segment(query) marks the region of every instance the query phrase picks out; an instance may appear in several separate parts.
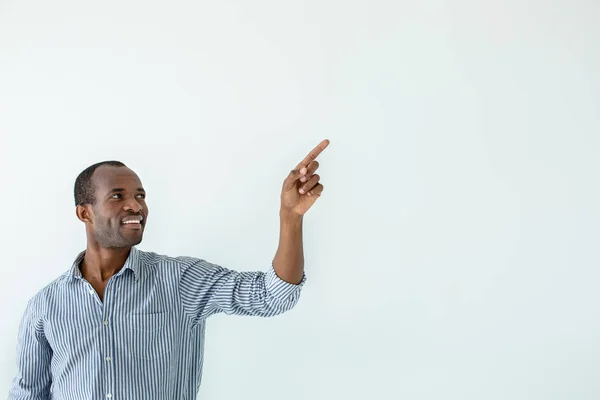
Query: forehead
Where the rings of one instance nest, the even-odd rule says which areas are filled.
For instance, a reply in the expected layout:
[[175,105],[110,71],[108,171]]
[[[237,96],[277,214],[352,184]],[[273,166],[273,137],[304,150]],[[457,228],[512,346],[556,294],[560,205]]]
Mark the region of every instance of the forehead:
[[142,187],[139,177],[130,169],[126,167],[102,166],[97,168],[92,176],[92,180],[98,191],[108,191],[117,188],[127,189],[132,188],[135,190]]

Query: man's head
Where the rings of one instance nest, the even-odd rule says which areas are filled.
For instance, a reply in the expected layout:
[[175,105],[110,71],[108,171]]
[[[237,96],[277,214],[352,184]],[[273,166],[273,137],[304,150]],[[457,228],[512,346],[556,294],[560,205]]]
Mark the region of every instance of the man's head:
[[124,164],[118,161],[104,161],[90,166],[80,173],[75,182],[74,192],[77,217],[85,223],[89,243],[95,243],[102,248],[127,248],[139,244],[142,240],[143,233],[148,214],[148,209],[145,202],[145,192],[138,176]]

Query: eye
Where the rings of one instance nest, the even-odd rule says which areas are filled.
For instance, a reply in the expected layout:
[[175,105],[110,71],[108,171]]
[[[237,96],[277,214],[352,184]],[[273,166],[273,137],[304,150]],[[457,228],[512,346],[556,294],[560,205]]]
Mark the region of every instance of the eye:
[[[113,198],[117,198],[115,199],[121,198],[121,194],[119,193],[115,193],[117,194],[114,194],[110,197]],[[119,197],[116,197],[117,196]]]
[[146,194],[139,194],[138,196],[143,199],[145,199],[146,198]]

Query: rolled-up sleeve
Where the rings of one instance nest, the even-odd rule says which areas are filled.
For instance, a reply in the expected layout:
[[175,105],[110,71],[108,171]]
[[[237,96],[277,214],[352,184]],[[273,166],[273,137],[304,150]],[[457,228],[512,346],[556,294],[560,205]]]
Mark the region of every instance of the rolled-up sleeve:
[[266,271],[248,272],[238,272],[198,259],[188,259],[180,264],[180,276],[178,286],[180,298],[184,309],[196,322],[219,312],[232,315],[239,315],[269,317],[281,314],[292,309],[298,302],[302,288],[306,280],[305,274],[299,284],[293,284],[280,279],[272,265]]

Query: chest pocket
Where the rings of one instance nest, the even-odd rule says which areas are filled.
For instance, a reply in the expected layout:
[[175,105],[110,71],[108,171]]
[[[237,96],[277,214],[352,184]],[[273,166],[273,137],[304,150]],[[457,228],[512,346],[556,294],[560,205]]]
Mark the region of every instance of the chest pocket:
[[170,315],[167,311],[166,312],[152,313],[130,314],[126,316],[126,330],[128,334],[128,344],[129,352],[132,357],[149,360],[159,358],[169,353],[173,345],[173,330],[170,322]]

